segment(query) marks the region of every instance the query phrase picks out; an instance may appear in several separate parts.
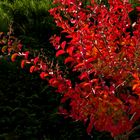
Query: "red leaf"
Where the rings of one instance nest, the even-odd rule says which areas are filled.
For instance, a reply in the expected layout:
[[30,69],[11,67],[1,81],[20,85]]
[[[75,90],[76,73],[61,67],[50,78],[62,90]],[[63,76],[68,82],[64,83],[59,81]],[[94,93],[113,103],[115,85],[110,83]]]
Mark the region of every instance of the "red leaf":
[[67,57],[65,60],[65,64],[71,62],[75,61],[73,60],[75,59],[71,57]]
[[64,49],[65,49],[66,43],[66,41],[63,41],[61,44],[61,48]]
[[59,42],[61,38],[58,36],[57,35],[55,39],[58,43]]
[[93,62],[95,59],[96,58],[91,57],[93,58],[90,58],[86,60],[86,64],[89,63]]
[[64,54],[66,52],[63,50],[59,50],[58,52],[57,50],[56,57],[58,57],[60,55]]
[[72,38],[72,36],[71,35],[67,35],[66,38]]
[[25,55],[25,59],[28,59],[29,53],[29,51],[27,51],[23,54]]
[[87,78],[88,76],[87,72],[82,72],[84,73],[81,73],[80,77],[79,75],[80,80]]
[[45,79],[46,76],[48,76],[48,73],[44,72],[41,72],[40,75],[41,79]]
[[90,87],[90,83],[85,83],[87,82],[83,83],[83,85],[81,86],[85,87],[83,88]]
[[21,63],[21,68],[24,68],[26,61],[27,60],[22,60]]
[[74,46],[69,46],[71,47],[67,48],[67,54],[68,52],[71,57],[72,55],[74,50]]
[[34,73],[33,72],[35,68],[35,66],[31,66],[30,69],[30,73]]
[[35,57],[37,58],[34,58],[34,64],[36,65],[39,60],[39,57]]
[[59,85],[59,81],[55,78],[53,78],[49,80],[50,85],[53,87],[57,87]]
[[76,65],[74,69],[75,69],[75,70],[84,66],[86,64],[82,63],[80,63]]

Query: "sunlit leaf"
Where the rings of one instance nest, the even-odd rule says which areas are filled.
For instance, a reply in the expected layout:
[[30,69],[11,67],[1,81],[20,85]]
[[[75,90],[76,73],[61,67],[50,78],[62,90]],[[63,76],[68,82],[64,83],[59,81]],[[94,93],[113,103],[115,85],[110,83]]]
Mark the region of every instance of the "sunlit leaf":
[[14,53],[11,57],[11,61],[14,62],[16,59],[18,55],[18,53]]

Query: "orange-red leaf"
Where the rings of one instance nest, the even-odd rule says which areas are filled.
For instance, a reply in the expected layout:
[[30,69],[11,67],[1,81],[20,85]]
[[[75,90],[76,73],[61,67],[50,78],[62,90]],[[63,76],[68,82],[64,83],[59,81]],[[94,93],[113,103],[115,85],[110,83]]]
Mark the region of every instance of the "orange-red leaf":
[[15,61],[17,56],[18,56],[18,53],[14,53],[11,57],[11,61],[14,62]]
[[30,73],[34,73],[33,72],[35,68],[35,66],[31,66],[30,69]]
[[26,61],[27,60],[22,60],[21,63],[21,68],[24,68]]
[[59,50],[58,52],[57,50],[56,57],[57,57],[65,53],[65,51],[63,50]]
[[140,88],[140,83],[136,83],[138,84],[134,84],[132,90],[135,90],[136,88]]
[[139,78],[138,73],[135,73],[131,75],[137,80],[139,80]]
[[7,49],[7,46],[3,46],[1,51],[4,53]]
[[93,56],[97,56],[98,50],[95,46],[92,50],[91,56],[92,55]]

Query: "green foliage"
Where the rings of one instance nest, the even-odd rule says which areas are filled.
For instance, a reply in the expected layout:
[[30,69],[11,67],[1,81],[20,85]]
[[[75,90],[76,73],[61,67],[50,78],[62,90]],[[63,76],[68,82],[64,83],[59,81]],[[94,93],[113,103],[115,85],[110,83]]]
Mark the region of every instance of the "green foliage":
[[129,0],[129,1],[133,6],[134,8],[138,6],[140,6],[140,4],[139,0]]
[[12,18],[9,14],[5,12],[3,8],[1,6],[2,2],[0,2],[0,31],[5,32],[9,31],[8,30],[9,25],[12,20]]
[[[57,28],[56,27],[52,17],[50,15],[48,11],[51,8],[55,6],[52,4],[52,0],[11,0],[13,1],[6,0],[2,0],[4,1],[0,2],[1,15],[3,15],[3,20],[7,21],[8,24],[12,24],[12,27],[14,31],[14,34],[24,41],[27,44],[31,44],[29,45],[33,48],[37,48],[48,47],[49,45],[48,40],[53,33],[59,32],[59,29]],[[8,18],[7,19],[7,20],[4,19]]]

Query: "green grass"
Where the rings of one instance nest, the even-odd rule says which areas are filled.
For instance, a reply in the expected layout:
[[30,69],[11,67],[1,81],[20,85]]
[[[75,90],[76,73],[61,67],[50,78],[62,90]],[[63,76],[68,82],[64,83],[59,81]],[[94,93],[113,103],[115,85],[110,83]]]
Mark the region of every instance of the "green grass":
[[16,0],[12,1],[14,2],[9,2],[9,0],[5,0],[0,2],[0,8],[1,12],[0,16],[4,19],[8,21],[8,23],[13,23],[14,25],[15,31],[17,28],[20,32],[24,33],[29,29],[34,26],[36,26],[36,28],[40,25],[42,24],[47,26],[48,22],[50,22],[51,19],[48,13],[48,10],[53,7],[51,0]]
[[60,31],[59,30],[54,23],[53,17],[49,14],[48,10],[55,6],[52,4],[52,0],[14,0],[11,2],[8,1],[10,0],[4,0],[0,2],[0,26],[1,30],[0,31],[7,31],[10,23],[12,26],[14,33],[15,36],[19,36],[17,37],[25,42],[24,43],[29,45],[30,43],[30,47],[35,48],[49,47],[50,46],[49,41],[50,36],[55,33]]

